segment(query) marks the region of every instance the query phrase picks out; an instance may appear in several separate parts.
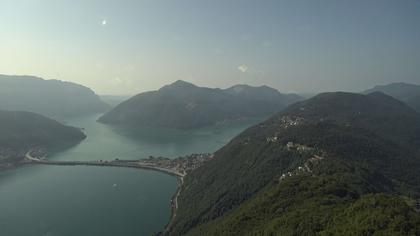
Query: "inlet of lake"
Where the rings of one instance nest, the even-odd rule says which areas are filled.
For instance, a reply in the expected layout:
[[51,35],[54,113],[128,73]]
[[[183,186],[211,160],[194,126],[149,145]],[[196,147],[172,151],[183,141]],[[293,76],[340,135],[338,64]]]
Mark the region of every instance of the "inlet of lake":
[[[0,235],[13,236],[111,236],[150,235],[163,229],[168,222],[171,213],[170,200],[177,188],[177,181],[175,177],[159,172],[148,170],[112,167],[62,166],[25,166],[10,170],[0,172]],[[256,119],[192,130],[179,130],[159,128],[147,128],[127,129],[120,127],[113,127],[95,122],[99,115],[65,120],[66,124],[82,128],[88,137],[79,144],[69,149],[52,154],[48,158],[55,160],[90,160],[135,159],[146,158],[152,155],[172,158],[193,153],[213,152],[224,145],[243,130],[262,119]]]

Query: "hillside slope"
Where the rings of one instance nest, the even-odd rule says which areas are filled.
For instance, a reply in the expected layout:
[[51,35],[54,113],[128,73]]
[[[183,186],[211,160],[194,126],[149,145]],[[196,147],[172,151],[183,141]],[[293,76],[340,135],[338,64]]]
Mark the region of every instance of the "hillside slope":
[[418,172],[420,165],[420,115],[400,101],[381,93],[365,95],[338,92],[321,94],[305,101],[296,103],[268,120],[247,130],[233,140],[227,145],[215,153],[215,158],[186,177],[179,199],[179,210],[168,234],[173,235],[340,235],[347,233],[371,235],[375,232],[396,235],[418,234],[420,218],[414,206],[420,195],[420,176]]
[[420,85],[417,85],[405,83],[394,83],[390,84],[381,86],[377,86],[364,92],[364,94],[368,94],[374,92],[382,92],[404,102],[408,105],[410,106],[417,111],[420,112]]
[[245,85],[238,85],[225,90],[200,87],[194,85],[183,81],[177,81],[174,83],[163,87],[157,91],[146,92],[135,96],[119,105],[99,119],[100,122],[114,124],[121,124],[133,126],[139,125],[148,126],[156,126],[178,128],[192,128],[206,126],[227,120],[232,120],[253,117],[262,117],[274,114],[284,108],[289,104],[300,100],[299,96],[282,94],[276,90],[265,86],[261,87],[253,87]]
[[16,76],[0,75],[0,110],[23,111],[28,111],[38,113],[49,117],[58,118],[98,113],[107,111],[110,106],[102,101],[92,90],[86,87],[73,83],[56,80],[45,80],[37,77],[29,76]]
[[80,129],[63,125],[56,121],[31,112],[22,112],[0,111],[0,168],[17,162],[22,159],[25,153],[31,149],[35,148],[40,149],[53,149],[76,144],[86,137]]

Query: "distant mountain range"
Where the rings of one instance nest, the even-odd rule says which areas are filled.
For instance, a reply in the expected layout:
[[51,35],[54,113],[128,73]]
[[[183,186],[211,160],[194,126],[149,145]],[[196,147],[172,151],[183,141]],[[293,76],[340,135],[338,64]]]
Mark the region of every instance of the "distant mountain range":
[[394,83],[390,84],[381,86],[377,86],[371,89],[365,91],[364,94],[366,94],[377,91],[382,92],[400,100],[404,102],[410,106],[417,111],[420,112],[420,85],[417,85],[405,83]]
[[100,95],[100,99],[111,106],[112,107],[114,107],[118,105],[124,101],[130,98],[132,96],[116,95]]
[[366,95],[337,92],[320,94],[312,98],[292,105],[266,121],[248,129],[214,154],[214,159],[187,175],[178,198],[178,208],[175,219],[166,235],[420,235],[420,115],[401,101],[379,92]]
[[57,80],[45,80],[37,77],[29,76],[18,76],[0,75],[0,109],[4,110],[21,111],[29,111],[45,115],[51,117],[58,118],[105,112],[111,107],[102,101],[92,90],[84,86],[69,82],[65,82]]
[[227,89],[218,89],[199,87],[184,81],[177,81],[172,84],[165,86],[158,90],[139,94],[120,104],[100,118],[99,122],[114,124],[121,124],[133,126],[154,126],[178,128],[193,128],[211,125],[222,121],[254,117],[262,117],[271,115],[283,109],[288,105],[303,99],[297,95],[291,94],[283,94],[276,90],[267,86],[257,87],[253,87],[246,85],[237,85]]
[[53,149],[65,147],[75,144],[82,140],[86,137],[80,129],[63,125],[52,119],[30,112],[8,111],[0,111],[0,169],[5,166],[12,165],[22,159],[27,151],[34,148],[41,149]]

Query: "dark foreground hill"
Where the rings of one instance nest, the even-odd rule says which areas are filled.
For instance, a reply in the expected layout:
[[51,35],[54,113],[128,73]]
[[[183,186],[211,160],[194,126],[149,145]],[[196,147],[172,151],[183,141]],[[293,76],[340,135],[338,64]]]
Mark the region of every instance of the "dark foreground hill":
[[192,172],[185,178],[178,201],[179,208],[168,234],[173,235],[420,235],[419,199],[420,195],[420,115],[411,108],[396,99],[381,93],[365,95],[338,92],[321,94],[308,100],[296,103],[268,120],[245,131],[216,153],[214,159]]
[[75,144],[82,140],[86,137],[80,129],[63,125],[56,121],[31,112],[22,112],[0,111],[0,168],[10,165],[12,165],[22,159],[27,151],[34,149],[53,149],[65,147]]
[[392,83],[394,84],[390,84],[382,86],[377,86],[372,89],[368,90],[364,92],[366,94],[378,91],[387,94],[396,98],[404,102],[408,105],[415,109],[416,111],[420,112],[420,85],[409,84],[405,83]]
[[120,124],[134,126],[138,125],[147,126],[156,126],[178,128],[192,128],[211,125],[222,121],[254,117],[262,117],[271,115],[283,109],[288,105],[301,99],[298,95],[282,94],[276,90],[266,86],[258,87],[253,87],[245,85],[237,85],[224,90],[200,87],[194,85],[183,81],[178,81],[174,83],[163,87],[157,91],[146,92],[135,96],[119,105],[98,120],[103,123]]
[[38,113],[47,116],[57,118],[90,114],[107,111],[110,107],[105,103],[89,88],[73,83],[56,80],[45,80],[37,77],[29,76],[14,76],[0,75],[0,109],[4,110],[23,111],[28,111]]

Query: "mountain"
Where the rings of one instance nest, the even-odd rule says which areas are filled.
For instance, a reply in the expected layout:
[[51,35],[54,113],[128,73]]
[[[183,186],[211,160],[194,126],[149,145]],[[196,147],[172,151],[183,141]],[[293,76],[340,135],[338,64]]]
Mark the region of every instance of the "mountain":
[[337,92],[320,94],[312,98],[292,105],[268,120],[246,130],[214,154],[214,159],[185,176],[178,200],[178,209],[167,235],[420,235],[420,173],[420,115],[411,108],[390,96],[377,92],[366,95]]
[[284,108],[289,104],[300,100],[300,96],[294,95],[282,94],[276,90],[266,86],[258,87],[253,87],[245,85],[237,85],[227,89],[215,89],[196,86],[190,83],[182,81],[177,81],[169,85],[167,85],[156,91],[141,93],[122,103],[100,118],[99,122],[114,124],[136,125],[149,126],[157,126],[177,128],[192,128],[210,125],[227,120],[232,120],[253,117],[261,117],[271,115]]
[[124,101],[130,98],[130,96],[118,95],[100,95],[100,99],[111,106],[112,107],[114,107],[118,105]]
[[382,86],[377,86],[362,93],[366,94],[371,93],[377,91],[382,92],[400,100],[404,102],[413,108],[417,111],[420,112],[420,85],[417,85],[405,83],[394,83]]
[[59,118],[104,112],[108,110],[109,106],[100,99],[91,89],[74,83],[55,80],[45,80],[37,77],[29,76],[16,76],[0,75],[0,110],[27,111],[38,113],[50,117]]
[[8,111],[0,111],[0,169],[10,164],[16,163],[23,158],[26,152],[32,149],[42,150],[45,151],[46,149],[50,150],[69,146],[77,143],[86,137],[80,129],[63,125],[52,119],[30,112]]

